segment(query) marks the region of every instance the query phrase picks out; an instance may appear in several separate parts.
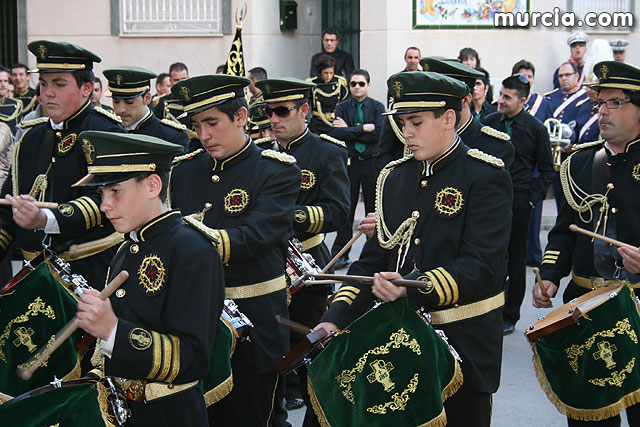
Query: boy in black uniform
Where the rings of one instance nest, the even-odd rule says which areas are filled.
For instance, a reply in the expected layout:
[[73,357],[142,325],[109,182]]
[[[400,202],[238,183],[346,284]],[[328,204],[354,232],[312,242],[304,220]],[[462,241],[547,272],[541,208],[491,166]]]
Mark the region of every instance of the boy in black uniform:
[[207,424],[205,401],[197,382],[216,366],[208,366],[224,295],[223,269],[212,238],[195,222],[184,223],[179,211],[169,209],[165,204],[169,172],[173,156],[181,152],[182,147],[150,136],[88,131],[79,135],[94,149],[87,175],[75,185],[97,187],[102,196],[101,208],[117,231],[128,234],[111,263],[109,281],[124,269],[131,275],[108,300],[99,300],[97,290],[87,291],[78,305],[78,326],[101,340],[99,347],[104,357],[104,374],[130,380],[123,380],[134,426],[202,426]]
[[[295,234],[302,244],[304,252],[311,254],[319,267],[324,267],[330,259],[329,251],[324,242],[324,233],[335,231],[346,223],[350,204],[349,195],[349,182],[346,169],[347,157],[346,145],[342,142],[326,135],[317,136],[306,127],[304,119],[309,111],[309,96],[314,84],[293,78],[268,79],[257,82],[256,86],[262,90],[266,105],[266,112],[270,119],[273,132],[286,153],[291,154],[296,160],[302,174],[302,179],[299,183],[300,192],[296,202],[293,226]],[[326,286],[304,288],[292,295],[289,311],[292,320],[309,326],[317,323],[326,310],[328,291]],[[309,409],[310,403],[306,390],[306,369],[302,367],[299,371],[303,394]],[[316,419],[312,411],[308,409],[306,418]],[[299,337],[292,336],[292,343],[297,343]]]
[[123,127],[130,133],[154,136],[169,142],[183,146],[186,153],[189,141],[185,126],[170,120],[157,118],[152,112],[149,106],[151,102],[150,80],[158,76],[154,73],[141,67],[129,66],[108,69],[102,72],[107,80],[112,99],[114,112],[121,118]]
[[[536,285],[533,289],[534,307],[545,308],[552,307],[551,297],[555,296],[559,288],[560,280],[571,273],[572,278],[563,295],[565,303],[603,285],[608,281],[626,281],[637,294],[640,286],[640,250],[613,247],[604,242],[570,231],[569,226],[575,224],[583,228],[619,240],[636,247],[640,246],[640,200],[638,193],[640,182],[640,70],[630,65],[613,61],[605,61],[594,65],[594,72],[600,80],[593,88],[599,93],[595,102],[599,107],[599,123],[602,140],[574,146],[573,153],[564,161],[560,172],[565,201],[558,215],[555,226],[550,233],[541,266],[541,275],[547,296]],[[620,416],[586,424],[569,418],[569,426],[589,425],[620,426]],[[638,425],[640,421],[640,403],[626,408],[629,425]]]
[[[376,210],[377,222],[377,237],[367,240],[360,259],[351,266],[348,273],[375,277],[374,286],[346,284],[340,288],[320,326],[328,330],[343,328],[365,312],[377,298],[387,302],[406,296],[415,308],[422,307],[429,311],[433,325],[447,334],[450,344],[460,353],[464,382],[460,390],[444,403],[449,426],[489,426],[491,417],[491,394],[498,390],[502,347],[502,328],[503,282],[506,270],[506,260],[511,204],[511,182],[501,160],[475,149],[469,149],[456,134],[455,127],[468,88],[459,81],[432,72],[402,72],[391,77],[386,84],[395,98],[390,114],[396,114],[403,125],[403,134],[413,155],[391,163],[382,170],[378,181]],[[387,280],[402,277],[399,273],[389,271],[402,269],[403,264],[413,269],[405,278],[422,280],[431,285],[422,290],[397,287]]]
[[[51,238],[52,248],[62,257],[70,261],[73,272],[84,276],[90,284],[102,283],[115,248],[113,243],[101,247],[79,259],[70,259],[67,250],[70,244],[93,241],[114,233],[113,228],[99,208],[100,198],[95,189],[74,188],[70,186],[85,175],[91,162],[91,148],[77,135],[84,130],[124,132],[116,115],[91,104],[89,99],[93,89],[93,63],[102,61],[96,54],[72,44],[42,40],[29,43],[28,48],[35,56],[40,85],[40,98],[48,116],[22,123],[25,132],[14,148],[14,161],[9,178],[3,184],[1,195],[12,201],[13,207],[0,207],[0,218],[2,225],[0,232],[0,258],[14,238],[28,261],[36,252],[42,250],[45,233]],[[34,200],[58,202],[58,209],[41,209],[35,206]]]
[[181,101],[204,148],[177,159],[171,175],[171,205],[186,214],[200,213],[204,224],[212,228],[219,241],[217,245],[225,270],[225,293],[253,323],[249,341],[237,344],[232,358],[233,388],[230,394],[209,408],[210,419],[214,425],[254,426],[267,424],[272,412],[274,391],[278,380],[276,365],[288,351],[288,331],[276,322],[276,315],[287,318],[285,266],[285,250],[291,231],[295,201],[299,190],[300,174],[293,157],[270,150],[260,150],[245,133],[248,110],[243,90],[250,83],[247,78],[220,74],[194,77],[177,83],[172,89],[173,96]]

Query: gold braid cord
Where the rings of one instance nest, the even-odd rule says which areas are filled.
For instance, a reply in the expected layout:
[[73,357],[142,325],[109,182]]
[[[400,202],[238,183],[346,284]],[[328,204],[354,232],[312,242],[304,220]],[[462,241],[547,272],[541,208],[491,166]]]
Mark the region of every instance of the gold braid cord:
[[15,103],[15,108],[13,113],[9,115],[7,115],[0,113],[0,121],[8,122],[13,120],[17,118],[22,112],[23,108],[22,104],[19,100],[16,105]]
[[568,204],[573,210],[577,211],[581,220],[586,223],[590,223],[593,219],[593,205],[601,203],[600,214],[594,232],[597,233],[604,216],[604,221],[602,234],[606,234],[606,226],[608,217],[609,205],[607,196],[609,192],[614,186],[608,185],[605,194],[588,194],[578,186],[571,176],[570,169],[572,154],[561,164],[560,173],[560,177],[562,189]]
[[398,256],[396,264],[396,272],[403,266],[410,246],[410,242],[417,223],[417,218],[412,216],[403,221],[393,234],[388,229],[384,220],[383,203],[384,184],[388,176],[395,167],[404,162],[414,157],[410,155],[391,162],[385,166],[378,176],[376,191],[375,208],[378,242],[383,249],[390,250],[398,246]]

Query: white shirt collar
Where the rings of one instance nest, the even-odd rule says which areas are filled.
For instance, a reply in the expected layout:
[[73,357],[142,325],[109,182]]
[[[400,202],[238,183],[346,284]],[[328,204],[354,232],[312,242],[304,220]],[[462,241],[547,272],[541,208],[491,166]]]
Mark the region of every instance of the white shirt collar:
[[151,112],[148,106],[147,107],[147,114],[146,114],[139,120],[133,124],[129,126],[126,126],[125,129],[126,130],[128,131],[136,129],[139,124],[143,121],[150,115],[151,115]]

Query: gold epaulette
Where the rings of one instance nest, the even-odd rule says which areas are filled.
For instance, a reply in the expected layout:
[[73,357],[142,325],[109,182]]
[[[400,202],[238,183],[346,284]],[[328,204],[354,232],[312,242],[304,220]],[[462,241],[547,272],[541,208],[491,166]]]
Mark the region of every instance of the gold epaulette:
[[265,138],[261,138],[253,140],[254,144],[256,144],[256,145],[268,142],[271,142],[276,141],[273,138],[269,137],[263,137]]
[[409,153],[411,154],[406,155],[399,159],[394,160],[385,165],[383,169],[393,169],[397,166],[405,162],[414,158],[413,153]]
[[316,77],[312,77],[305,79],[305,81],[315,83],[315,81]]
[[346,149],[346,143],[342,141],[330,136],[326,134],[321,134],[320,137],[321,138],[325,140],[329,141],[341,147]]
[[167,119],[161,119],[161,122],[166,125],[182,131],[186,131],[188,129],[187,128],[184,124],[180,123]]
[[480,150],[476,149],[471,149],[466,153],[470,156],[474,158],[485,162],[492,165],[492,166],[500,168],[505,166],[504,162],[499,158],[486,153]]
[[587,142],[579,144],[574,144],[571,148],[571,152],[575,152],[584,149],[600,145],[604,143],[604,141],[602,140],[596,140],[598,141]]
[[183,222],[198,231],[214,244],[220,244],[219,233],[213,229],[207,226],[196,218],[195,215],[190,215],[183,218]]
[[336,76],[336,77],[341,85],[345,87],[349,86],[348,85],[347,79],[345,77],[341,76]]
[[295,157],[285,153],[273,150],[267,149],[269,150],[263,150],[261,154],[264,157],[271,158],[279,161],[286,164],[295,164],[296,162]]
[[192,152],[179,156],[174,157],[172,161],[172,165],[174,166],[186,160],[190,160],[192,159],[200,153],[206,151],[202,148],[201,148]]
[[105,109],[100,106],[95,106],[94,109],[97,112],[111,119],[119,124],[122,124],[122,121],[120,117],[116,115],[113,111],[110,111]]
[[588,99],[590,98],[586,97],[585,98],[581,100],[576,103],[576,107],[578,107],[585,103],[586,102],[590,100]]
[[32,127],[42,123],[45,123],[49,121],[49,117],[42,116],[44,117],[42,117],[30,120],[21,121],[20,126],[23,128]]
[[499,131],[496,129],[489,126],[483,126],[480,131],[499,140],[510,141],[511,137],[506,133]]

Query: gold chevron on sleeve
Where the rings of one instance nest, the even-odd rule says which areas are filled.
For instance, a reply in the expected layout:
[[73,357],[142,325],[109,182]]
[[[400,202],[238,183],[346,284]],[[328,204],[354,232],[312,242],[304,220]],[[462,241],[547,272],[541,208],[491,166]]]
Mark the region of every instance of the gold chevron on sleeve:
[[172,357],[172,345],[171,340],[169,336],[165,334],[161,334],[162,346],[161,366],[161,370],[156,379],[157,381],[164,382],[168,375],[171,367]]
[[425,273],[425,274],[431,283],[432,283],[435,290],[438,295],[439,299],[438,305],[442,305],[445,303],[446,297],[443,289],[443,285],[440,281],[439,276],[435,275],[433,271],[429,271]]
[[547,250],[544,254],[542,260],[541,264],[555,264],[559,256],[560,252],[560,251]]
[[101,225],[102,219],[101,211],[100,211],[99,207],[95,202],[94,200],[89,197],[85,196],[84,196],[80,198],[80,199],[84,200],[90,209],[94,214],[95,215],[96,221],[95,225],[97,226]]
[[451,300],[446,304],[450,305],[455,304],[459,301],[459,291],[457,283],[448,271],[442,267],[439,267],[435,270],[440,272],[446,280],[450,289],[451,295]]
[[88,230],[91,228],[91,222],[89,213],[86,208],[84,204],[80,201],[78,200],[74,200],[70,202],[70,203],[77,207],[81,212],[82,213],[85,220],[85,229]]
[[6,250],[12,241],[13,240],[13,236],[12,236],[5,230],[0,230],[0,247],[4,250]]
[[162,341],[159,333],[151,330],[152,338],[152,344],[153,348],[152,365],[151,369],[147,377],[149,379],[154,379],[158,373],[160,369],[162,354]]
[[223,229],[213,229],[213,236],[218,242],[212,242],[217,249],[221,258],[222,264],[228,264],[230,259],[230,241],[229,236],[227,231]]
[[180,342],[179,338],[173,335],[169,335],[172,345],[171,369],[169,375],[164,382],[171,383],[176,379],[180,369]]

